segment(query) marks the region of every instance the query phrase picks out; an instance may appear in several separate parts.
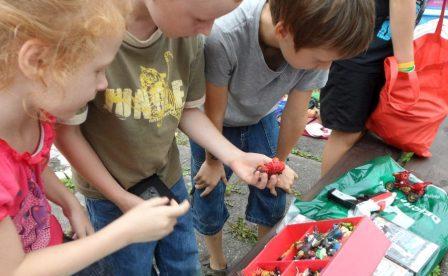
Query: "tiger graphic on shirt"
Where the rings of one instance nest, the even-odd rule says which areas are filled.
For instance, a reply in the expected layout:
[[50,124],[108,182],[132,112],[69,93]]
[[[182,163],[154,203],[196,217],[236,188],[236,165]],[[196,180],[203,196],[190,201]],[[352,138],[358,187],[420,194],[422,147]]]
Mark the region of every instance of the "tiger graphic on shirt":
[[175,80],[168,84],[170,77],[169,73],[173,57],[172,52],[166,50],[164,57],[167,67],[167,73],[162,73],[153,68],[141,66],[140,69],[139,84],[140,88],[135,91],[128,89],[107,89],[105,92],[105,108],[118,117],[124,119],[131,117],[134,119],[144,119],[151,123],[156,123],[157,127],[161,127],[164,118],[168,116],[172,116],[179,120],[181,116],[184,104],[183,100],[185,93],[182,89],[183,85],[182,80]]

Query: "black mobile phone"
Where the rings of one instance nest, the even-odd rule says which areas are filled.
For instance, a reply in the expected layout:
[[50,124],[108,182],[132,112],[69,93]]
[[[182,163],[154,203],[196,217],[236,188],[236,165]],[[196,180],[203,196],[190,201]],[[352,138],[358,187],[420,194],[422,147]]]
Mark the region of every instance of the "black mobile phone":
[[128,190],[129,192],[142,198],[143,199],[147,200],[151,198],[158,197],[165,197],[176,200],[176,202],[180,202],[179,201],[169,188],[165,185],[161,179],[155,174],[151,176],[142,180]]

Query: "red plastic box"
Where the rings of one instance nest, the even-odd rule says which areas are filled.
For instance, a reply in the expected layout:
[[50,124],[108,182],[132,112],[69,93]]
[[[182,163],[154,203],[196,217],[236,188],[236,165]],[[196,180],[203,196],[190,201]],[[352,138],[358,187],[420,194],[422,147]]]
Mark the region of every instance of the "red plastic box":
[[[248,276],[253,276],[258,268],[272,270],[276,267],[280,269],[282,275],[289,275],[294,276],[299,272],[303,272],[307,267],[314,270],[319,269],[322,276],[356,275],[357,276],[372,275],[378,265],[385,254],[391,243],[385,236],[373,223],[368,217],[356,217],[341,219],[320,221],[298,224],[289,225],[273,238],[260,253],[243,271],[243,275]],[[330,230],[333,225],[342,222],[351,222],[354,226],[354,230],[350,236],[342,239],[342,247],[334,256],[321,260],[292,260],[297,252],[291,252],[279,262],[278,260],[291,246],[295,242],[304,238],[306,234],[312,232],[315,226],[318,228],[319,232],[324,233]]]

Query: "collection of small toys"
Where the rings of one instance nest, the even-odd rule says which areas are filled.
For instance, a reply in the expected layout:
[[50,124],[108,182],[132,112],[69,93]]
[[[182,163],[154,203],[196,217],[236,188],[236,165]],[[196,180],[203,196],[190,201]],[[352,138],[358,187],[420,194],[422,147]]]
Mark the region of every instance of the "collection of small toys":
[[343,223],[334,224],[330,230],[326,233],[320,233],[316,226],[312,233],[308,233],[303,240],[298,241],[291,245],[289,249],[282,254],[278,260],[281,261],[292,252],[296,252],[293,260],[300,260],[309,259],[313,260],[318,259],[323,260],[329,256],[333,256],[341,247],[342,239],[350,236],[354,228],[353,223],[341,222]]
[[283,171],[285,168],[285,163],[276,158],[277,157],[273,158],[271,162],[258,166],[257,170],[263,173],[267,173],[268,175],[268,177],[271,177],[273,175],[280,175]]
[[[326,275],[330,276],[341,275],[341,271],[345,275],[371,275],[385,255],[391,243],[380,229],[366,216],[355,217],[288,224],[273,237],[259,253],[242,271],[243,276],[269,276]],[[366,247],[369,252],[369,258],[360,258],[366,251]]]
[[281,273],[280,269],[276,267],[273,271],[267,270],[266,270],[259,268],[254,274],[254,276],[280,276],[281,274]]
[[299,272],[301,271],[297,270],[296,276],[319,276],[321,275],[319,270],[316,270],[314,271],[308,268],[303,272]]
[[[259,268],[254,274],[254,276],[281,276],[281,272],[279,268],[276,267],[274,270],[266,270]],[[308,268],[301,272],[297,268],[296,276],[320,276],[320,270],[312,270]]]
[[410,203],[414,203],[418,201],[426,192],[426,187],[432,182],[426,182],[412,183],[409,178],[410,178],[411,172],[407,171],[404,171],[393,174],[393,177],[383,177],[382,179],[387,190],[392,191],[395,189],[402,191],[406,195],[407,199]]

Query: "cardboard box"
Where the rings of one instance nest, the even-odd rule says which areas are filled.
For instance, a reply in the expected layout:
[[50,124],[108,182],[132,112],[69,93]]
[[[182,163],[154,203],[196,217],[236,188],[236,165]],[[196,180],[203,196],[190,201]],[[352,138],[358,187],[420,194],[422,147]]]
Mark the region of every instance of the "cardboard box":
[[[278,234],[272,239],[260,253],[243,271],[243,275],[248,276],[253,276],[259,268],[272,270],[277,267],[281,271],[281,275],[290,275],[295,276],[298,272],[302,272],[307,268],[321,270],[321,276],[358,275],[356,276],[372,275],[384,256],[391,243],[380,230],[373,223],[368,217],[356,217],[340,219],[320,221],[288,225]],[[328,232],[335,223],[348,222],[354,224],[354,230],[349,237],[342,239],[342,244],[341,248],[334,256],[330,256],[323,260],[292,260],[298,251],[294,248],[280,260],[279,259],[291,246],[294,242],[305,239],[306,234],[313,232],[315,226],[322,233]]]

